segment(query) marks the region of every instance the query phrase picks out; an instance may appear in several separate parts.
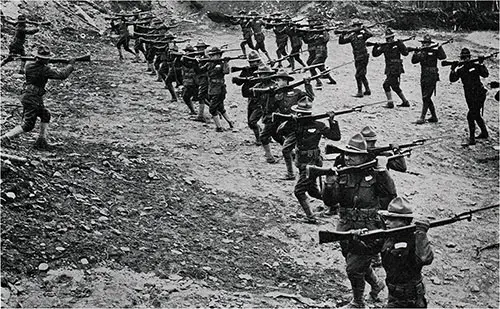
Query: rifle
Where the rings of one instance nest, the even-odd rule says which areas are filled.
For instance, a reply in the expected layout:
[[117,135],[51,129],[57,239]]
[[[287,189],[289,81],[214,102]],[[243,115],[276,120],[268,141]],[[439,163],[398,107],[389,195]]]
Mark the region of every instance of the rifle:
[[451,38],[446,41],[442,43],[438,43],[425,47],[419,47],[413,48],[415,47],[409,47],[407,48],[409,52],[418,52],[423,51],[428,52],[426,51],[436,50],[440,47],[446,44],[451,43],[453,42],[453,38]]
[[[425,145],[423,144],[428,141],[444,138],[449,136],[438,136],[440,137],[418,139],[413,141],[412,142],[399,145],[398,146],[400,149],[419,146]],[[384,147],[380,147],[368,148],[367,151],[372,154],[377,155],[378,155],[386,151],[394,150],[389,146],[382,146]],[[325,154],[341,153],[344,152],[334,145],[330,144],[327,144],[325,148]]]
[[[377,158],[370,161],[359,165],[353,166],[347,166],[338,168],[332,167],[321,167],[314,165],[306,165],[306,176],[310,179],[316,179],[316,178],[324,175],[329,176],[349,174],[359,172],[371,168],[375,168],[377,165]],[[411,150],[406,150],[406,151],[387,157],[387,160],[390,161],[411,155]]]
[[[72,59],[64,58],[51,58],[47,61],[49,61],[49,63],[62,63],[67,64]],[[77,62],[90,62],[91,60],[91,56],[90,54],[86,54],[88,55],[81,56],[74,58],[73,59]],[[20,56],[22,57],[17,57],[15,58],[21,60],[26,61],[35,61],[36,59],[36,57]]]
[[377,42],[366,42],[366,46],[390,46],[388,47],[395,45],[400,42],[404,42],[412,40],[414,40],[416,36],[414,35],[405,39],[401,39],[393,41],[394,42],[385,42],[381,43]]
[[[268,93],[272,92],[276,93],[281,92],[285,92],[289,90],[299,86],[305,83],[307,79],[303,79],[297,82],[281,87],[277,87],[255,88],[251,88],[249,89],[255,93]],[[238,80],[243,81],[247,81],[258,82],[270,79],[276,78],[275,74],[269,76],[263,77],[241,78],[233,78],[233,81]],[[329,73],[332,69],[328,69],[323,71],[316,75],[309,78],[310,81],[315,80]],[[274,115],[276,114],[277,119],[282,116],[292,116],[290,115],[284,115],[278,113],[273,113],[273,121],[275,120]]]
[[138,33],[136,31],[135,35],[142,38],[163,38],[165,37],[165,33],[157,34]]
[[498,51],[493,53],[489,54],[491,55],[481,56],[477,57],[479,58],[472,59],[465,61],[442,61],[441,63],[443,67],[448,66],[454,65],[459,66],[466,65],[464,64],[471,63],[480,62],[493,57],[500,53]]
[[325,27],[327,28],[319,29],[310,29],[312,28],[304,29],[299,28],[295,31],[301,32],[318,33],[323,33],[325,31],[329,31],[337,29],[334,27]]
[[[39,26],[49,26],[51,25],[51,21],[37,22],[29,20],[25,20],[24,23]],[[13,25],[17,25],[19,22],[16,20],[10,20],[2,14],[1,17],[2,21],[4,21],[8,23]]]
[[335,34],[345,34],[354,33],[360,31],[364,29],[369,29],[381,24],[385,24],[392,21],[396,21],[392,18],[379,22],[375,23],[371,25],[367,26],[358,27],[350,29],[339,30],[335,30],[334,33]]
[[306,52],[305,50],[299,52],[287,55],[275,60],[271,60],[267,62],[268,65],[273,66],[277,63],[280,63],[290,58],[300,54]]
[[[319,64],[307,66],[302,68],[298,68],[291,71],[293,72],[303,72],[312,68],[314,68],[325,64],[323,63],[324,64]],[[354,62],[356,60],[352,60],[352,61],[347,62],[335,67],[331,68],[331,70],[333,70]]]
[[[380,229],[368,231],[359,235],[358,238],[361,240],[369,240],[392,237],[392,236],[404,233],[413,233],[416,229],[416,224],[411,224],[409,225],[387,230]],[[498,204],[467,211],[446,219],[438,220],[430,222],[430,228],[442,226],[454,223],[458,221],[466,220],[471,221],[473,213],[484,211],[490,209],[499,207],[499,204]],[[319,243],[321,244],[345,240],[352,240],[357,233],[352,230],[343,232],[337,231],[333,232],[327,231],[319,231]]]
[[188,60],[190,60],[195,61],[200,63],[213,62],[222,62],[239,59],[246,59],[246,56],[244,55],[239,55],[237,56],[229,57],[225,57],[214,59],[207,58],[205,59],[199,59],[191,57],[185,56],[183,57],[186,58]]
[[[272,118],[273,116],[273,121],[284,121],[291,120],[299,122],[304,121],[312,121],[330,117],[329,116],[330,111],[329,113],[324,113],[316,115],[301,116],[291,115],[286,115],[278,113],[273,113]],[[386,100],[384,101],[380,101],[356,106],[352,108],[347,109],[338,111],[332,111],[336,115],[340,115],[350,113],[357,111],[361,111],[365,107],[376,105],[389,102]]]

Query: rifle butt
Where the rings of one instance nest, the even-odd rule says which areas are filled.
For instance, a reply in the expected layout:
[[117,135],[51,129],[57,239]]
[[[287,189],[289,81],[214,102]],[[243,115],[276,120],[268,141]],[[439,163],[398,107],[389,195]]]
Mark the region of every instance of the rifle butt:
[[456,62],[450,61],[442,61],[441,63],[442,67],[450,66],[454,64]]
[[325,147],[325,154],[338,154],[343,152],[337,147],[333,145],[329,144],[328,143]]
[[314,165],[307,165],[306,168],[306,177],[313,180],[317,178],[318,177],[325,175],[333,175],[333,173],[332,169],[328,168],[319,167]]
[[327,231],[320,231],[318,232],[319,236],[319,243],[322,244],[335,242],[343,240],[347,240],[350,238],[346,237],[339,237],[342,235]]
[[293,117],[289,115],[285,115],[277,113],[273,113],[272,116],[272,121],[275,122],[283,122],[291,119]]

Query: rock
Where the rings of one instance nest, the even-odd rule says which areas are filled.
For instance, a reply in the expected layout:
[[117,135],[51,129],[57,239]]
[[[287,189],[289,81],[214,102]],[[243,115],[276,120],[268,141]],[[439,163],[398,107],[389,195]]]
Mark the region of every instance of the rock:
[[62,177],[62,174],[60,172],[56,171],[55,173],[54,171],[53,177]]
[[174,281],[178,281],[183,279],[183,277],[176,274],[170,274],[168,277],[169,279]]
[[214,150],[214,153],[218,155],[219,155],[223,154],[223,150],[220,148],[218,148]]
[[6,195],[7,197],[13,200],[16,198],[16,194],[13,192],[7,192]]
[[248,280],[253,280],[252,276],[251,276],[247,274],[241,274],[237,276],[241,279]]
[[65,251],[65,248],[63,247],[56,247],[55,249],[60,252]]
[[89,263],[87,259],[86,258],[82,258],[80,261],[81,264],[84,265],[88,265]]
[[45,271],[49,269],[49,265],[46,263],[41,263],[38,267],[39,270],[41,271]]
[[453,248],[457,247],[456,246],[456,244],[452,242],[448,242],[446,245],[446,247]]
[[173,249],[171,251],[173,254],[182,255],[183,253],[177,250]]
[[433,284],[437,285],[441,285],[442,281],[436,276],[435,276],[431,278],[431,280],[433,283]]
[[474,285],[470,288],[471,292],[477,293],[478,292],[480,292],[480,288],[476,285]]
[[120,247],[121,250],[125,252],[130,252],[131,251],[129,247]]

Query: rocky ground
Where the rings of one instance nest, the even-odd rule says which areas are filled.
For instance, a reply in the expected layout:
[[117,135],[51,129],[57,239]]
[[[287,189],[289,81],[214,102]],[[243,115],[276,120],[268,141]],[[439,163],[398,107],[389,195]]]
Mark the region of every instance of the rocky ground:
[[[117,52],[109,42],[94,44],[82,38],[85,51],[94,51],[92,64],[77,64],[77,70],[65,82],[50,82],[46,102],[53,115],[49,140],[57,147],[53,152],[39,152],[30,148],[37,132],[27,134],[15,141],[13,149],[2,149],[2,153],[14,154],[29,159],[25,165],[2,159],[2,252],[2,307],[336,307],[347,303],[350,294],[344,262],[337,245],[318,245],[318,230],[334,229],[337,218],[323,218],[319,226],[303,224],[296,214],[300,212],[293,194],[294,182],[278,180],[285,170],[284,164],[268,165],[261,149],[254,146],[251,132],[246,125],[246,103],[241,97],[239,89],[226,78],[228,89],[226,104],[230,116],[236,120],[236,130],[216,133],[211,125],[191,121],[183,102],[171,103],[166,89],[145,71],[145,63],[117,62]],[[408,161],[409,173],[391,172],[400,194],[410,199],[417,213],[432,220],[441,219],[473,208],[498,203],[498,104],[489,93],[484,114],[491,138],[465,149],[460,144],[467,134],[466,110],[461,83],[448,83],[449,68],[440,68],[441,78],[435,99],[440,123],[415,126],[420,110],[419,68],[406,58],[402,87],[413,106],[388,110],[376,105],[361,112],[338,117],[344,142],[366,125],[372,125],[379,134],[379,145],[440,136],[444,138],[415,149]],[[498,307],[499,248],[477,250],[498,242],[498,210],[475,215],[472,220],[430,230],[429,235],[435,251],[435,261],[423,270],[431,307]],[[376,58],[370,61],[368,77],[372,86],[372,96],[359,99],[351,97],[355,89],[352,64],[335,70],[336,85],[326,85],[317,95],[315,102],[321,111],[341,109],[385,99],[382,87],[384,59]],[[438,41],[451,37],[456,40],[445,48],[450,59],[456,59],[462,47],[467,46],[476,54],[484,54],[498,48],[498,34],[493,32],[455,33],[421,30],[410,32],[418,37],[429,31]],[[2,69],[2,133],[20,122],[19,96],[23,81],[13,63]],[[219,27],[209,34],[210,23],[188,27],[194,39],[202,38],[214,46],[226,43],[236,49],[241,35],[237,30]],[[327,64],[332,67],[352,60],[351,47],[339,46],[332,34]],[[485,81],[499,80],[497,59],[485,62],[491,74]],[[274,55],[272,34],[268,31],[266,42]],[[72,44],[68,44],[69,54],[79,53]],[[279,144],[272,144],[273,153],[280,154]],[[370,303],[371,307],[380,307],[383,303]],[[397,33],[403,38],[411,33]],[[406,45],[418,46],[414,40]]]

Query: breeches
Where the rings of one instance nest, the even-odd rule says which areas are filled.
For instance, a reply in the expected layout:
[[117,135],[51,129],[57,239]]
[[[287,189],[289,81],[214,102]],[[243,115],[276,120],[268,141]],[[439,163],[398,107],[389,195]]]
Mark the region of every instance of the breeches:
[[315,180],[313,179],[309,179],[306,175],[306,164],[301,164],[298,166],[299,172],[299,178],[295,186],[294,190],[294,194],[299,201],[307,198],[306,192],[312,197],[317,199],[321,199],[322,197],[321,193],[319,189]]
[[209,95],[209,99],[210,103],[209,108],[209,112],[212,116],[216,116],[220,113],[221,114],[227,113],[224,106],[224,102],[226,94],[225,93],[221,93],[219,94],[215,94]]
[[36,99],[32,97],[28,96],[24,96],[21,101],[23,106],[23,122],[21,126],[24,132],[28,132],[32,130],[35,126],[37,117],[40,117],[42,123],[49,123],[51,118],[51,114],[40,99]]
[[400,83],[400,75],[387,74],[386,77],[385,81],[383,83],[383,88],[385,92],[389,92],[392,90],[391,89],[397,93],[401,92]]
[[367,66],[369,61],[369,57],[367,54],[364,58],[356,59],[355,62],[355,67],[356,71],[355,75],[356,79],[366,76],[367,72]]
[[247,109],[247,120],[249,128],[253,130],[258,128],[258,121],[262,118],[263,114],[261,107],[257,104],[250,104],[249,102]]
[[281,144],[283,143],[283,138],[277,134],[277,125],[273,122],[267,122],[269,123],[264,123],[264,127],[260,135],[260,140],[263,145],[268,145],[270,142],[272,137],[276,142],[277,142]]

